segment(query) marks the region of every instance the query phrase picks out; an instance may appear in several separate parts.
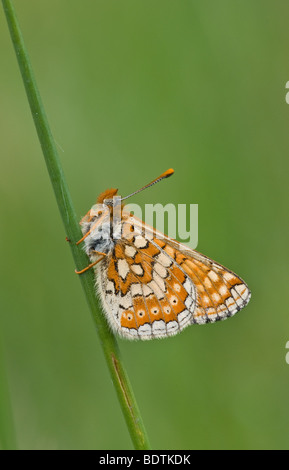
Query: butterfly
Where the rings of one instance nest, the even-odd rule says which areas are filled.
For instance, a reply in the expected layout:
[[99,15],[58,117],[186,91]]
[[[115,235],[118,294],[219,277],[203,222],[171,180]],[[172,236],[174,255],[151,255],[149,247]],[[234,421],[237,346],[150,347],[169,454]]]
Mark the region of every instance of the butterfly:
[[172,175],[175,170],[169,169],[150,183],[125,198],[118,197],[116,188],[107,190],[98,197],[97,202],[80,221],[83,236],[76,244],[84,243],[84,248],[92,263],[76,274],[82,274],[91,268],[95,269],[97,291],[100,297],[106,318],[113,331],[124,338],[146,340],[171,336],[176,334],[191,324],[203,324],[225,319],[234,315],[248,304],[251,296],[249,288],[241,278],[228,269],[209,258],[150,227],[124,208],[122,201],[164,179]]

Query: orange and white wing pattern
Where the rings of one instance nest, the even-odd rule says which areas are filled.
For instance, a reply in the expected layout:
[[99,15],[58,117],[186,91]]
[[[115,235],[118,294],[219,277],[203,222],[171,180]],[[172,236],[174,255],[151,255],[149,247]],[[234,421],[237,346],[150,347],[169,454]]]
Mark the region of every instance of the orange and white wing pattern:
[[105,311],[109,312],[108,320],[112,328],[124,337],[132,339],[148,339],[164,337],[176,334],[191,323],[192,313],[195,308],[195,289],[187,274],[178,267],[168,254],[163,253],[158,246],[140,236],[136,236],[132,241],[120,242],[116,245],[112,255],[103,260],[98,269],[99,290]]
[[195,251],[187,249],[183,250],[182,246],[178,247],[177,243],[164,240],[162,248],[173,256],[176,262],[188,275],[195,287],[196,293],[196,308],[193,314],[192,323],[196,323],[201,324],[223,320],[234,315],[248,304],[251,296],[251,293],[246,284],[241,278],[231,271],[207,257]]
[[112,329],[124,337],[131,339],[148,339],[165,337],[174,335],[190,324],[202,324],[224,319],[232,316],[246,305],[250,298],[250,292],[246,284],[238,276],[212,260],[190,249],[167,237],[160,239],[156,237],[156,231],[148,230],[135,219],[130,218],[130,221],[123,222],[125,236],[117,242],[112,253],[101,262],[97,271],[98,286],[104,309],[107,313],[107,317]]

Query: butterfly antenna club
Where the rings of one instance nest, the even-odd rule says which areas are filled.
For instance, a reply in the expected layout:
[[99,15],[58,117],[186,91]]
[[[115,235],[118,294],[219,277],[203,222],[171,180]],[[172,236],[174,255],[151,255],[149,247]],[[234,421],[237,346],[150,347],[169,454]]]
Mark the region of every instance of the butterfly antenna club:
[[148,188],[164,179],[169,177],[173,175],[174,174],[174,170],[173,169],[169,169],[163,173],[157,178],[155,179],[151,182],[138,190],[127,196],[122,198],[121,201],[122,201],[129,198],[138,193]]

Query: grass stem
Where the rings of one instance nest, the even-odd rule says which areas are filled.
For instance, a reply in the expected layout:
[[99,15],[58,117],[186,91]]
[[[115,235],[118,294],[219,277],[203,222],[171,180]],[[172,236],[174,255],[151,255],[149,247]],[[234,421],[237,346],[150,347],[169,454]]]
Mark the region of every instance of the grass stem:
[[[34,76],[31,65],[13,5],[11,0],[2,0],[2,2],[15,51],[35,125],[59,209],[65,228],[67,236],[71,241],[70,246],[77,270],[80,270],[90,262],[83,250],[76,246],[75,242],[82,237],[79,225],[65,179],[54,139],[52,135]],[[143,423],[127,374],[123,365],[116,340],[109,328],[104,317],[101,313],[99,303],[95,292],[93,271],[90,270],[79,276],[100,340],[101,344],[113,382],[135,449],[149,449],[148,440]]]

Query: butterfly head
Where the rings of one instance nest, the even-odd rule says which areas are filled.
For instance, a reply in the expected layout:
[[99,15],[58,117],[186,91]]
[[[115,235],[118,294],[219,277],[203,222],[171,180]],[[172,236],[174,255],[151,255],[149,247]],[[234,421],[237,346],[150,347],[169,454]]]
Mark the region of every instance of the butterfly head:
[[104,205],[109,211],[112,217],[113,199],[117,194],[118,190],[111,188],[113,189],[108,189],[103,192],[98,196],[96,204],[91,207],[91,208],[81,220],[79,225],[83,226],[85,224],[93,222],[97,222],[98,218],[100,222],[104,219],[99,217],[103,215],[104,209]]
[[113,189],[108,189],[103,192],[98,196],[97,201],[98,204],[103,204],[106,199],[106,201],[107,203],[111,201],[111,206],[113,203],[113,197],[117,195],[118,189],[115,189],[111,188]]

